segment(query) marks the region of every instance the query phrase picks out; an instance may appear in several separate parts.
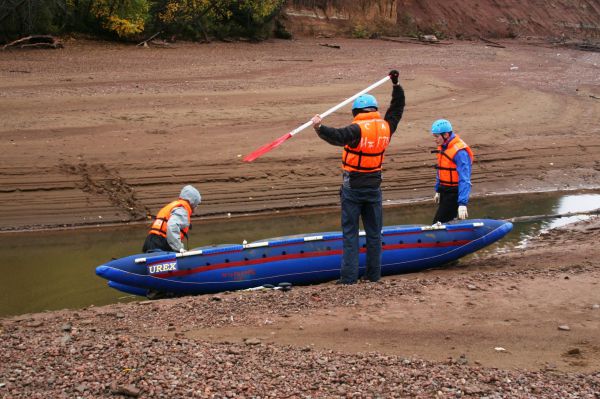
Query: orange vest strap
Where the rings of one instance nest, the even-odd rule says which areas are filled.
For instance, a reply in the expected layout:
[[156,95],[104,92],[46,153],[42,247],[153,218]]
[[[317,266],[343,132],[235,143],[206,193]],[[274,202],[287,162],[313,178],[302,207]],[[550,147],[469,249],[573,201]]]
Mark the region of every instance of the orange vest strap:
[[[153,222],[149,233],[161,236],[166,238],[167,234],[167,224],[172,212],[174,208],[183,207],[187,212],[191,223],[192,210],[188,201],[180,199],[173,201],[162,208],[158,213],[154,221]],[[181,237],[182,239],[187,236],[187,232],[189,231],[189,227],[181,230]]]

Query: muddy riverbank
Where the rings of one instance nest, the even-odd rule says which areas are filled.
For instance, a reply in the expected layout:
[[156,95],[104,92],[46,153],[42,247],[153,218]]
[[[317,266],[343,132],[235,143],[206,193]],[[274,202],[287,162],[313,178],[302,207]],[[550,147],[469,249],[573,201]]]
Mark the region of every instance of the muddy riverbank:
[[[87,225],[143,220],[147,213],[154,213],[186,184],[195,184],[204,196],[196,217],[236,215],[330,206],[338,204],[340,150],[318,139],[312,130],[306,130],[250,165],[241,161],[242,157],[383,77],[392,68],[399,68],[407,99],[405,115],[387,153],[384,189],[385,201],[400,202],[429,198],[432,194],[433,176],[432,140],[428,131],[432,121],[442,116],[451,120],[457,132],[473,147],[476,155],[473,195],[596,187],[600,178],[600,73],[600,54],[550,46],[544,42],[505,41],[505,48],[490,47],[482,42],[456,41],[449,45],[426,46],[377,40],[327,39],[341,48],[322,46],[324,39],[302,39],[291,41],[269,41],[261,43],[177,43],[168,49],[68,40],[61,51],[7,51],[0,53],[0,112],[5,116],[0,131],[0,149],[3,153],[0,201],[11,206],[0,208],[1,230]],[[338,126],[350,123],[350,109],[343,109],[327,118],[327,123]],[[387,103],[391,88],[383,85],[374,92],[382,105]]]

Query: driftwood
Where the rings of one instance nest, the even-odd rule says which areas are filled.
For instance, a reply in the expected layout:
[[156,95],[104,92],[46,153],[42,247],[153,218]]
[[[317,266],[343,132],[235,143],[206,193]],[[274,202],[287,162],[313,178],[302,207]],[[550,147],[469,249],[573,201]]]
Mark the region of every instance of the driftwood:
[[480,40],[486,43],[487,43],[488,46],[493,47],[504,48],[506,47],[498,43],[492,41],[488,39],[482,38],[484,37],[479,37]]
[[164,40],[159,40],[155,39],[148,42],[153,46],[154,46],[166,48],[175,48],[168,42]]
[[600,45],[596,44],[595,44],[582,43],[577,46],[578,49],[585,51],[600,52]]
[[597,44],[586,42],[569,42],[562,44],[566,47],[584,51],[599,52],[600,52],[600,44],[595,43]]
[[313,62],[313,59],[276,59],[273,61],[286,62]]
[[27,36],[9,43],[3,46],[1,50],[5,50],[9,48],[50,48],[55,49],[64,47],[62,43],[57,39],[50,35],[33,35],[31,36]]
[[400,43],[404,43],[426,45],[450,45],[454,43],[441,41],[438,38],[432,39],[436,36],[430,35],[426,35],[419,38],[411,38],[395,37],[391,37],[383,36],[379,37],[380,40],[389,41]]
[[600,42],[593,43],[586,41],[569,41],[545,40],[547,41],[529,42],[524,42],[525,44],[548,48],[565,47],[577,50],[583,51],[600,52]]
[[137,46],[139,46],[148,47],[147,43],[153,39],[161,33],[161,31],[158,31],[147,39],[137,44]]
[[530,222],[543,220],[548,219],[552,219],[564,217],[569,217],[583,215],[596,215],[600,214],[600,208],[593,210],[589,211],[575,212],[569,212],[556,214],[536,215],[532,216],[528,216],[514,217],[506,220],[510,222]]
[[423,36],[419,36],[419,40],[421,41],[433,43],[438,43],[439,41],[439,39],[434,35],[421,35]]
[[339,45],[323,43],[319,43],[320,46],[328,47],[333,48],[339,49],[342,47]]

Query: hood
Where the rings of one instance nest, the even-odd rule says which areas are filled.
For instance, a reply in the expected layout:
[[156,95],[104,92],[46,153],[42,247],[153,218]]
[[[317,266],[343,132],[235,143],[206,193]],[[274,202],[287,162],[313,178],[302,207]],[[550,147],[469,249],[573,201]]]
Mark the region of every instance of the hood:
[[201,196],[198,190],[194,187],[190,185],[185,185],[187,186],[184,186],[180,193],[179,198],[183,199],[188,201],[192,207],[193,208],[199,205],[201,201]]

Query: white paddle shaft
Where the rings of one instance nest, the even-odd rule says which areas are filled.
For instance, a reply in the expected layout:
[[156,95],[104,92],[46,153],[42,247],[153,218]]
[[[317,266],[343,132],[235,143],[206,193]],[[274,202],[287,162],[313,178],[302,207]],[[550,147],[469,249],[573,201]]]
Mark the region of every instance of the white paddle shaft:
[[[381,85],[391,78],[388,76],[374,83],[368,87],[345,100],[324,112],[320,114],[321,118],[324,118],[329,115],[346,105],[360,96],[367,93],[377,87]],[[298,133],[308,127],[312,125],[312,121],[310,120],[289,133],[292,136]]]

